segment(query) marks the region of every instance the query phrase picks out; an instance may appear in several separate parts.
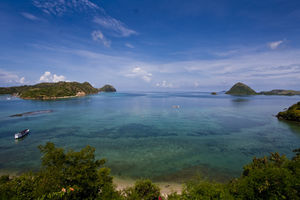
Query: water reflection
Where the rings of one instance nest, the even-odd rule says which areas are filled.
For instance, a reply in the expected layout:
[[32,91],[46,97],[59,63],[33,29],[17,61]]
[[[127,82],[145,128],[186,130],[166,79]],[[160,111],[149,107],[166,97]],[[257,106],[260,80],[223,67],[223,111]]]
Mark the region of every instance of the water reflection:
[[278,120],[278,122],[286,127],[288,127],[290,131],[291,131],[300,137],[300,123],[298,122],[293,122],[285,120]]

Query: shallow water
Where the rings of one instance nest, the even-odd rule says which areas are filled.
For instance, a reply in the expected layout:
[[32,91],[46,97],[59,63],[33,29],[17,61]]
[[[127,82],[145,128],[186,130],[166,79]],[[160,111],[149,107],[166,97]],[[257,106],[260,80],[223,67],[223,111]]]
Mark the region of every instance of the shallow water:
[[[276,151],[291,157],[293,155],[292,150],[300,147],[300,124],[278,121],[274,115],[300,100],[300,96],[260,96],[236,97],[223,94],[219,95],[211,95],[207,93],[188,92],[158,93],[131,93],[98,94],[79,98],[45,101],[22,100],[5,95],[0,96],[0,172],[15,172],[19,173],[26,170],[37,170],[40,164],[40,154],[37,146],[50,141],[61,147],[79,149],[87,145],[95,146],[97,158],[107,158],[107,166],[112,167],[112,174],[123,178],[135,178],[146,177],[154,180],[181,181],[188,179],[197,174],[218,180],[223,180],[240,175],[243,165],[251,161],[254,156],[261,156]],[[14,142],[14,133],[29,127],[32,133],[20,141]],[[40,110],[52,110],[53,112],[17,117],[8,117],[12,115]],[[179,104],[179,109],[173,106]]]

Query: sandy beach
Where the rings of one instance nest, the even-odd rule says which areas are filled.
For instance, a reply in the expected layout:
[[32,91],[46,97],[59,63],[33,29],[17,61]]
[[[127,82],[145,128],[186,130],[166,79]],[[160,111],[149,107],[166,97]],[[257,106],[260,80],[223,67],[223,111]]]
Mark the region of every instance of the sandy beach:
[[[181,193],[183,185],[183,184],[168,182],[152,182],[155,184],[160,187],[162,196],[166,197],[167,195],[172,193],[174,192]],[[133,186],[136,180],[130,179],[123,179],[116,177],[114,177],[114,183],[117,187],[117,191],[118,189],[119,191],[125,189],[125,188]]]

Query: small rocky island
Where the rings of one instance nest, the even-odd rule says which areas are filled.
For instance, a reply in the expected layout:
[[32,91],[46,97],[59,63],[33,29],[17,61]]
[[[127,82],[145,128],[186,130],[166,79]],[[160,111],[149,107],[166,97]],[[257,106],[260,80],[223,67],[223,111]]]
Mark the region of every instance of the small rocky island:
[[233,86],[232,87],[230,90],[225,93],[225,94],[236,95],[255,95],[257,94],[253,89],[246,85],[240,82],[237,83]]
[[76,97],[83,96],[91,94],[95,94],[99,92],[100,90],[96,88],[93,87],[90,83],[86,82],[82,83],[76,82],[65,82],[61,81],[63,82],[51,83],[41,83],[34,85],[28,85],[13,87],[1,87],[0,90],[0,94],[9,94],[14,95],[23,99],[38,99],[43,100],[56,99]]
[[278,113],[277,116],[278,119],[282,119],[292,121],[300,122],[300,102],[299,102],[295,104],[290,107],[285,111],[281,112]]
[[101,92],[116,92],[116,89],[111,85],[105,84],[107,85],[105,85],[101,88],[98,90]]

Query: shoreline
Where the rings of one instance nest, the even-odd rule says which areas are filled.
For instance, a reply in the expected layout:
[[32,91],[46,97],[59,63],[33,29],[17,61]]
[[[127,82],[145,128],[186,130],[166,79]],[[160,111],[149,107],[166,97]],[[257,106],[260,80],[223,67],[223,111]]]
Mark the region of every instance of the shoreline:
[[[152,181],[153,183],[159,187],[161,191],[161,195],[164,197],[166,197],[170,194],[176,192],[179,194],[181,194],[183,188],[183,184],[178,183],[174,182],[162,181]],[[134,186],[135,182],[140,179],[121,178],[116,176],[112,176],[113,178],[113,183],[116,187],[116,190],[119,191],[126,189],[126,188]],[[15,172],[16,173],[10,172],[0,171],[0,176],[7,175],[9,175],[10,178],[17,176],[19,176],[19,174]]]
[[[151,181],[160,188],[162,197],[163,196],[166,197],[170,194],[176,192],[179,194],[181,194],[183,188],[183,184],[178,183],[174,182],[161,182]],[[139,179],[131,179],[129,178],[127,179],[113,176],[113,182],[116,186],[116,188],[119,192],[120,191],[129,187],[135,186],[134,185],[134,183]]]

